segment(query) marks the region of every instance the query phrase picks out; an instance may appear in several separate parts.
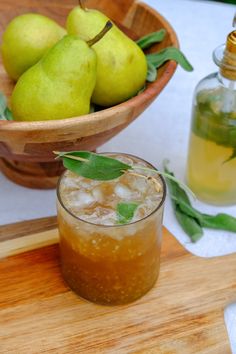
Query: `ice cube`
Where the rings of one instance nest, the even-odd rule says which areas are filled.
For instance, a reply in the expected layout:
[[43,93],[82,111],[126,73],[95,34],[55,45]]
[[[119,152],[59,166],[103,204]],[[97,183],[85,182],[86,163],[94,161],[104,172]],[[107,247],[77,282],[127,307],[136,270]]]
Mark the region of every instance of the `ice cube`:
[[91,223],[103,225],[114,225],[116,222],[116,213],[114,210],[97,206],[98,207],[94,208],[90,214],[84,214],[82,211],[80,214],[80,218],[87,221]]
[[136,221],[141,219],[145,217],[145,215],[146,217],[148,213],[148,209],[146,205],[144,204],[140,204],[137,209],[135,214],[133,218],[133,221]]
[[85,189],[90,190],[96,186],[100,183],[100,181],[87,179],[83,178],[84,179],[80,179],[79,184],[81,188]]
[[148,181],[145,179],[141,177],[137,177],[131,176],[133,177],[131,181],[130,179],[130,183],[133,189],[138,190],[140,193],[141,194],[145,193],[148,187]]
[[99,188],[99,186],[97,187],[92,190],[92,194],[94,198],[97,202],[102,203],[102,202],[104,198],[101,188]]
[[78,184],[75,179],[71,178],[65,178],[63,182],[64,184],[64,189],[68,188],[68,189],[72,188],[76,188],[78,185]]
[[79,181],[78,176],[70,171],[67,171],[67,172],[64,177],[63,180],[63,185],[62,183],[63,189],[70,189],[78,187]]
[[129,188],[124,185],[120,183],[119,183],[115,186],[114,191],[115,193],[119,198],[124,199],[128,199],[132,196],[132,192]]
[[149,215],[156,209],[160,202],[161,201],[157,199],[153,200],[152,197],[152,196],[146,196],[145,200],[139,205],[135,214],[135,221],[136,221],[145,217]]
[[75,191],[71,192],[69,197],[70,201],[70,207],[73,208],[80,208],[87,207],[96,201],[92,194],[87,192],[81,191]]

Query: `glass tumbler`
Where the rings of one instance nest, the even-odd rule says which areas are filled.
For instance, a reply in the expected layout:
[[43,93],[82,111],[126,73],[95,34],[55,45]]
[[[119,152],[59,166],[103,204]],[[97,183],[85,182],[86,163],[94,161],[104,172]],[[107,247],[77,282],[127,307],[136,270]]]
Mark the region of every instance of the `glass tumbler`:
[[[62,176],[58,184],[57,195],[57,203],[62,273],[64,278],[70,287],[81,297],[95,303],[106,305],[118,305],[131,302],[141,297],[154,286],[159,274],[162,231],[163,210],[166,193],[166,187],[163,178],[159,176],[159,181],[162,186],[162,194],[158,204],[154,210],[148,215],[139,220],[126,224],[105,225],[93,223],[82,219],[74,214],[63,202],[62,190],[70,171],[66,171]],[[73,176],[75,180],[82,177],[77,176]],[[90,183],[87,179],[85,183]],[[118,179],[115,183],[120,183]],[[146,165],[153,168],[150,164]]]

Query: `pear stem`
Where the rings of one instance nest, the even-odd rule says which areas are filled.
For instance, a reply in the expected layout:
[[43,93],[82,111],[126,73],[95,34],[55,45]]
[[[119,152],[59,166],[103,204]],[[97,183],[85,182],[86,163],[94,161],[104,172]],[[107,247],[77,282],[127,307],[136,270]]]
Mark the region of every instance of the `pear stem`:
[[83,0],[78,0],[79,4],[79,5],[81,8],[81,9],[85,10],[85,6],[84,5]]
[[111,21],[107,21],[107,22],[105,26],[101,32],[92,39],[88,41],[87,42],[88,46],[90,46],[90,47],[97,43],[100,39],[102,39],[105,34],[111,29],[113,25]]

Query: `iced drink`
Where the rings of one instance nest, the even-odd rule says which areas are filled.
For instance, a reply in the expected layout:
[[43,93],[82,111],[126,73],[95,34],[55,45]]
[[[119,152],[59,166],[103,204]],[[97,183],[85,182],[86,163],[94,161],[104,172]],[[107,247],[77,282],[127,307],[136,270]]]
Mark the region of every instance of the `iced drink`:
[[[60,237],[60,247],[63,277],[72,289],[80,296],[86,299],[100,304],[113,305],[129,303],[139,298],[152,288],[156,281],[159,273],[163,207],[165,196],[165,184],[162,178],[155,172],[147,172],[135,168],[135,175],[126,173],[117,179],[108,181],[98,181],[84,178],[67,170],[61,178],[58,187],[58,218]],[[135,203],[138,205],[130,224],[118,224],[117,205],[121,203]],[[136,167],[153,167],[144,161],[133,156],[121,154],[110,154],[109,156]],[[136,174],[155,177],[158,183],[153,183],[152,179],[140,177]]]

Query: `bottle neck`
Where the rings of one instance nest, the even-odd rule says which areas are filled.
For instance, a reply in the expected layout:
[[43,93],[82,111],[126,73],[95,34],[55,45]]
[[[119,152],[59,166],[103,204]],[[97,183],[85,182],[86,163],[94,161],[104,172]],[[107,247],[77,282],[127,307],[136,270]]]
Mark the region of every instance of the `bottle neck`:
[[[236,90],[236,78],[233,80],[230,78],[224,76],[226,75],[222,75],[222,72],[221,67],[218,73],[218,79],[221,84],[222,85],[227,88],[231,88],[231,90]],[[232,75],[229,76],[232,77]]]
[[220,66],[220,71],[221,75],[227,79],[232,81],[236,81],[236,54],[230,52],[226,49],[224,53],[224,56],[222,62]]

